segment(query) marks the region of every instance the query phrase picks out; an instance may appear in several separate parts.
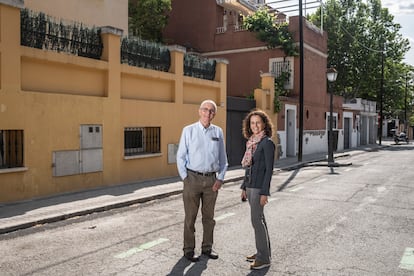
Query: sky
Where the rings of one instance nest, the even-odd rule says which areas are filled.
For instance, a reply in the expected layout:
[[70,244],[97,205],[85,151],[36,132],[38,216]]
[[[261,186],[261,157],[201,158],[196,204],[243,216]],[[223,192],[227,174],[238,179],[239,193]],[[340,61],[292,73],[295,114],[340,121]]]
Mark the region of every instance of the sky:
[[400,33],[409,40],[411,48],[409,52],[406,55],[404,61],[414,67],[414,0],[381,0],[383,8],[388,8],[389,12],[394,16],[394,23],[398,23],[403,27],[400,29]]
[[[384,8],[388,8],[389,12],[394,16],[394,23],[399,23],[401,26],[400,33],[403,37],[408,39],[410,43],[411,49],[405,56],[404,62],[414,67],[414,0],[381,0],[382,6]],[[273,0],[266,0],[266,4],[267,3],[276,8],[281,7],[291,6],[296,4],[297,6],[298,1],[296,0],[277,1]],[[315,2],[315,0],[303,0],[302,3],[304,9],[308,6],[308,10],[304,11],[303,15],[313,12],[311,6],[319,6],[319,4],[310,4],[306,7],[306,2]],[[283,8],[279,10],[284,12],[289,16],[298,15],[297,8]],[[286,12],[289,9],[297,9],[294,11]],[[324,2],[326,0],[321,0]]]

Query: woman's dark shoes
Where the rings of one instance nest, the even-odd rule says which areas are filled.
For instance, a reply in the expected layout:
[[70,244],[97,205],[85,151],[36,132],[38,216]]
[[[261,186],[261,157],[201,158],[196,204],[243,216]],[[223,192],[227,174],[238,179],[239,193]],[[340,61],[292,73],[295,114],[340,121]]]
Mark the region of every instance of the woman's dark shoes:
[[218,257],[218,254],[211,249],[209,250],[202,251],[202,254],[207,256],[208,258],[213,259],[218,259],[219,255]]
[[200,258],[199,257],[198,255],[195,255],[193,251],[189,252],[188,252],[184,254],[185,258],[190,261],[193,262],[198,262]]
[[270,266],[270,263],[264,263],[257,260],[256,259],[253,263],[252,265],[251,263],[250,269],[255,270],[259,270]]
[[246,256],[246,261],[250,262],[254,262],[256,258],[256,254],[252,254],[254,255]]

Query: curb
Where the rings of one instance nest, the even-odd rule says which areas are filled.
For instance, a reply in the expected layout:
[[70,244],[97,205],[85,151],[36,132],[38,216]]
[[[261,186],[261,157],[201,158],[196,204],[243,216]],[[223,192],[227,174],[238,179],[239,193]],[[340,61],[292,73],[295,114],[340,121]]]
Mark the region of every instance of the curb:
[[[177,189],[177,190],[161,193],[156,194],[134,199],[122,201],[123,202],[109,203],[101,206],[88,208],[80,211],[71,212],[57,215],[53,215],[49,217],[19,224],[11,226],[0,227],[0,235],[8,233],[33,227],[39,225],[61,221],[69,219],[75,217],[88,215],[93,213],[97,213],[119,208],[130,206],[136,204],[140,204],[155,200],[160,199],[166,198],[174,195],[178,195],[182,193],[182,189]],[[243,176],[227,178],[223,183],[235,182],[243,179]]]
[[[59,214],[52,215],[48,217],[34,220],[29,222],[24,222],[10,226],[0,227],[0,235],[16,231],[30,228],[38,225],[56,222],[65,220],[79,216],[84,216],[89,214],[102,212],[110,210],[147,202],[158,199],[166,198],[174,195],[178,195],[182,193],[182,187],[171,191],[159,193],[131,199],[127,199],[122,201],[105,203],[98,206],[86,207],[86,209],[78,211],[70,211]],[[325,158],[318,158],[313,160],[305,161],[288,165],[275,169],[273,175],[280,171],[290,171],[299,169],[303,167],[321,166],[330,167]],[[230,177],[224,180],[224,183],[236,182],[244,179],[244,175]],[[368,151],[366,149],[365,151],[357,152],[353,154],[347,153],[339,154],[334,158],[349,157],[347,156],[358,155]],[[353,163],[335,163],[330,166],[333,167],[351,166]],[[389,147],[383,145],[378,148],[368,150],[369,152],[378,150],[380,148]]]
[[88,215],[88,214],[97,213],[128,206],[135,204],[148,202],[153,200],[165,198],[170,196],[175,195],[182,193],[182,190],[178,190],[169,192],[130,200],[110,204],[106,204],[102,206],[85,209],[81,211],[77,211],[64,214],[51,216],[46,218],[20,224],[12,226],[0,228],[0,235],[8,233],[33,227],[37,225],[52,223],[69,219],[74,217]]

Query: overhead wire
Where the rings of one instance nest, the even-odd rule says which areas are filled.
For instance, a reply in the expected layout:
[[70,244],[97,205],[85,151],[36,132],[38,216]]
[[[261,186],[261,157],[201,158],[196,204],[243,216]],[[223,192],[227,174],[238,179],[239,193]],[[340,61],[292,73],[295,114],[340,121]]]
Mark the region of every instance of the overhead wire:
[[[356,39],[354,35],[353,35],[341,24],[339,24],[339,26],[348,36],[352,38],[353,41],[363,48],[369,51],[377,53],[385,53],[387,52],[385,48],[381,50],[375,49],[365,45],[360,42]],[[287,5],[289,6],[275,7],[271,7],[275,10],[277,10],[283,13],[298,11],[299,9],[288,10],[284,10],[282,9],[293,7],[297,5]],[[308,2],[308,4],[313,4],[319,2],[320,2],[320,5],[308,7],[304,9],[311,9],[320,7],[322,8],[326,8],[326,3],[325,3],[321,0],[315,0],[317,1]],[[267,4],[273,4],[285,2],[292,2],[288,0],[277,0],[279,1],[275,1],[267,2]],[[329,14],[328,14],[327,15],[331,17],[333,16]]]

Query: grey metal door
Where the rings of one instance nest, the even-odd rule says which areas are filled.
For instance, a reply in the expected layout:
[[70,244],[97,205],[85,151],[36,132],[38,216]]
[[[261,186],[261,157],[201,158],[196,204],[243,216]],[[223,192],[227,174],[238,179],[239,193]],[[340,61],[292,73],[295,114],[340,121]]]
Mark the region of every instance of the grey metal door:
[[245,143],[246,141],[242,135],[242,122],[245,117],[252,109],[256,107],[256,102],[253,100],[243,98],[231,97],[227,97],[227,115],[226,138],[226,151],[227,153],[229,166],[239,166],[245,151]]
[[344,149],[349,149],[350,147],[350,118],[344,118]]
[[286,155],[289,156],[295,156],[296,154],[295,143],[296,145],[296,136],[295,129],[296,131],[296,126],[295,121],[296,123],[296,117],[295,110],[291,109],[289,109],[285,112],[287,112],[287,116],[286,124],[287,122],[286,131],[286,147],[287,147],[286,151]]

